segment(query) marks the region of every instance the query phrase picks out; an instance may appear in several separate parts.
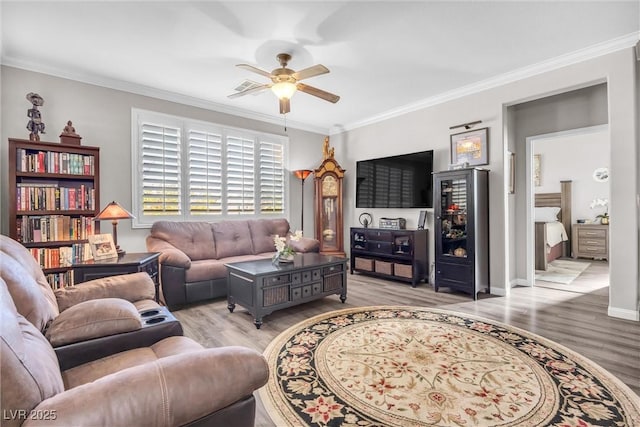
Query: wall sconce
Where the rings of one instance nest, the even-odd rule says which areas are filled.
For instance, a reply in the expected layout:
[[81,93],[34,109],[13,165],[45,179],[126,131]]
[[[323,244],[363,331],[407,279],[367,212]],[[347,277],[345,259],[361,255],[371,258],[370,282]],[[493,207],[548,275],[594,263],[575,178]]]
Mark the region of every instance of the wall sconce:
[[113,225],[112,234],[113,238],[116,249],[119,256],[125,254],[125,251],[120,248],[117,243],[117,228],[118,220],[123,219],[128,219],[135,218],[132,214],[125,209],[116,202],[113,201],[107,205],[94,219],[99,221],[104,220],[112,220],[112,227]]
[[302,187],[301,194],[301,230],[305,229],[304,228],[304,183],[306,179],[312,172],[312,170],[296,170],[293,172],[296,177],[301,180],[301,189]]

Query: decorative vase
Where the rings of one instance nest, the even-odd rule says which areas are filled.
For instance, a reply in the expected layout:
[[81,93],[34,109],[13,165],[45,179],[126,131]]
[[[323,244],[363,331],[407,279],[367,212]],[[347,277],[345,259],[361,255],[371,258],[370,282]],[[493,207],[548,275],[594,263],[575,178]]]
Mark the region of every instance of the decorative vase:
[[295,255],[293,254],[282,254],[278,256],[278,262],[281,263],[293,263]]
[[609,217],[601,217],[601,224],[604,225],[608,225],[609,223]]

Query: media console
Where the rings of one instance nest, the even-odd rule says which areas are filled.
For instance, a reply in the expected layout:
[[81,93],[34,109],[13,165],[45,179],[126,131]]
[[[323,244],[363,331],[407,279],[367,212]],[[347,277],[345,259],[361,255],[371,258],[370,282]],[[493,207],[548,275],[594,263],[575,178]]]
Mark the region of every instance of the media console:
[[413,288],[422,280],[428,283],[428,249],[427,242],[428,230],[412,230],[400,229],[396,230],[369,228],[351,228],[350,234],[351,238],[351,273],[356,272],[391,279],[410,282]]

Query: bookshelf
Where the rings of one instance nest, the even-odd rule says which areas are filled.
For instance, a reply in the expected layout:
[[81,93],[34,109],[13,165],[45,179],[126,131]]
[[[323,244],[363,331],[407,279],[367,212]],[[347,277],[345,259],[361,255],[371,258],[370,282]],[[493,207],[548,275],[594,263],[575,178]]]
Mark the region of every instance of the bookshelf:
[[23,244],[40,264],[50,285],[54,288],[73,285],[72,264],[84,261],[90,254],[86,236],[99,232],[99,223],[92,221],[100,210],[99,148],[9,138],[9,215],[10,237]]

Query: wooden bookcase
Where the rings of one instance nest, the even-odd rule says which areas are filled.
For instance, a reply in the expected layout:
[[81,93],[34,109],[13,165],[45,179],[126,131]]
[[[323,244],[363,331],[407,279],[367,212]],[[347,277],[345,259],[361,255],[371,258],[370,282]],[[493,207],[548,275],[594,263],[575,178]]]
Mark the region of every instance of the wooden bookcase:
[[52,288],[73,285],[72,263],[83,261],[87,253],[87,236],[99,232],[99,223],[92,220],[100,211],[99,147],[93,147],[16,139],[9,139],[9,214],[10,236],[27,247],[39,262]]

